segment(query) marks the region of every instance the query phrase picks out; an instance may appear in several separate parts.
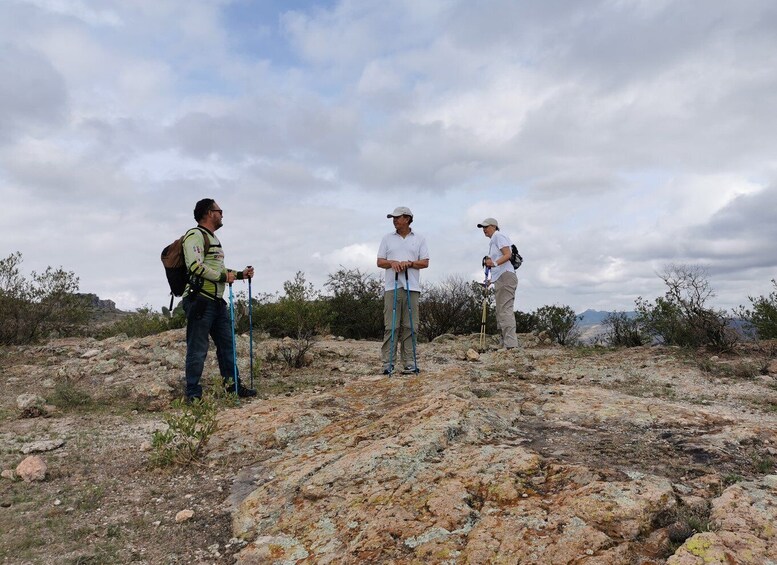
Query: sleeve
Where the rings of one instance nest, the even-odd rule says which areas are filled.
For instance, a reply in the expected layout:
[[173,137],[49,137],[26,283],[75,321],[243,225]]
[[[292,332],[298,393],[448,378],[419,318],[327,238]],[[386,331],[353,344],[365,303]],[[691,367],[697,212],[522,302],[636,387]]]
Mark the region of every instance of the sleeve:
[[388,251],[388,247],[387,238],[383,237],[380,244],[378,252],[377,258],[382,259],[388,259],[387,255]]
[[207,266],[205,262],[204,251],[204,234],[197,228],[188,231],[184,238],[183,245],[184,257],[189,273],[214,282],[223,282],[225,279],[225,273],[219,272]]
[[422,260],[429,259],[429,253],[427,245],[426,240],[425,238],[422,238],[419,248],[419,255],[418,260]]
[[509,238],[503,234],[499,232],[494,234],[495,242],[496,246],[499,251],[499,256],[502,256],[501,250],[505,247],[510,247],[511,245]]

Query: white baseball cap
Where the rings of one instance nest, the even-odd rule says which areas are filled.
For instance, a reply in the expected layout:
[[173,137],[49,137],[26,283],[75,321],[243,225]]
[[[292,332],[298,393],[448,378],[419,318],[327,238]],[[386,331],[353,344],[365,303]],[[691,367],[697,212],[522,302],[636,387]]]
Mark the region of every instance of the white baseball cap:
[[407,207],[401,206],[396,208],[395,208],[393,212],[389,214],[387,214],[387,218],[399,217],[405,215],[413,217],[413,212]]
[[496,219],[489,217],[490,218],[485,218],[481,223],[477,224],[477,228],[481,228],[489,226],[493,226],[497,228],[499,227],[498,222]]

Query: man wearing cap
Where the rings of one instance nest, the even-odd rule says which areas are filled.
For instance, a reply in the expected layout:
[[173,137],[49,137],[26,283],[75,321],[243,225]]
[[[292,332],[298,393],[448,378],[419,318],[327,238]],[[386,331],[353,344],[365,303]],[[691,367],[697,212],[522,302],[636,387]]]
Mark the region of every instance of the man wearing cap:
[[[392,374],[391,358],[395,359],[397,341],[399,342],[402,367],[405,374],[413,373],[417,367],[413,355],[413,334],[417,335],[419,315],[418,307],[420,292],[420,270],[429,267],[429,252],[424,237],[412,231],[410,225],[413,220],[413,213],[408,207],[397,207],[386,218],[392,218],[395,231],[384,236],[381,241],[377,259],[377,267],[385,270],[384,321],[384,339],[381,351],[384,374]],[[394,294],[397,287],[396,298],[396,326],[399,338],[394,340],[395,352],[390,352],[394,301]],[[412,331],[405,288],[405,271],[410,292],[410,307],[412,311]]]
[[501,333],[503,344],[506,349],[512,349],[518,347],[518,341],[516,335],[516,322],[514,310],[515,293],[517,288],[517,277],[510,261],[512,242],[508,237],[500,232],[497,220],[489,217],[484,220],[476,226],[483,229],[484,235],[490,239],[488,255],[484,259],[485,266],[490,267],[491,281],[495,289],[495,305],[497,326]]

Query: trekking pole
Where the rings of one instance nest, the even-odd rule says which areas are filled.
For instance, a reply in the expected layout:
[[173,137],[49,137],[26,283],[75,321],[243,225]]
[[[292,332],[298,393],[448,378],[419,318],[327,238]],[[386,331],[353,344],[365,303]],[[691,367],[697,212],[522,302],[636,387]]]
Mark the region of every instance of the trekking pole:
[[411,297],[409,288],[408,271],[406,267],[405,272],[405,284],[408,308],[410,325],[412,346],[413,352],[414,368],[413,372],[417,374],[419,371],[417,362],[416,349],[416,337],[413,322],[412,312]]
[[[249,328],[249,337],[250,371],[250,388],[253,388],[253,336],[252,313],[252,290],[251,283],[253,278],[249,277],[248,282],[248,306]],[[251,269],[251,266],[247,267]]]
[[392,324],[391,330],[390,351],[389,366],[388,368],[390,376],[393,373],[394,367],[393,363],[394,359],[394,351],[396,319],[397,290],[398,288],[398,274],[399,273],[395,272],[395,280],[393,301]]
[[235,394],[238,395],[238,378],[237,355],[236,347],[235,326],[234,305],[232,283],[229,283],[229,293],[230,311],[231,331],[233,351],[234,382],[235,390]]
[[490,271],[489,267],[485,266],[485,276],[483,284],[484,288],[484,296],[482,308],[481,328],[480,341],[480,347],[481,351],[485,351],[485,346],[486,338],[485,338],[487,311],[488,287],[488,278]]

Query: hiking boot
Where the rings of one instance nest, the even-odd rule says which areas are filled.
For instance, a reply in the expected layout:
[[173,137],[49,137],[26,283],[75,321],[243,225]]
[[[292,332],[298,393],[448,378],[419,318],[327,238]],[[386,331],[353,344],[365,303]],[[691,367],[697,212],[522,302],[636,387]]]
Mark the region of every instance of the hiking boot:
[[[257,395],[256,390],[245,387],[242,383],[239,383],[237,390],[237,396],[240,398],[253,397]],[[235,389],[234,385],[225,385],[225,392],[235,394]]]
[[402,373],[403,374],[414,374],[420,372],[420,369],[410,365],[408,365],[403,368]]
[[196,401],[200,401],[202,400],[200,396],[186,396],[184,399],[185,404],[189,405]]
[[257,396],[257,391],[253,389],[248,388],[240,384],[238,388],[238,397],[242,398],[253,397]]
[[391,375],[393,372],[393,368],[390,366],[385,366],[383,369],[382,374],[385,375]]

